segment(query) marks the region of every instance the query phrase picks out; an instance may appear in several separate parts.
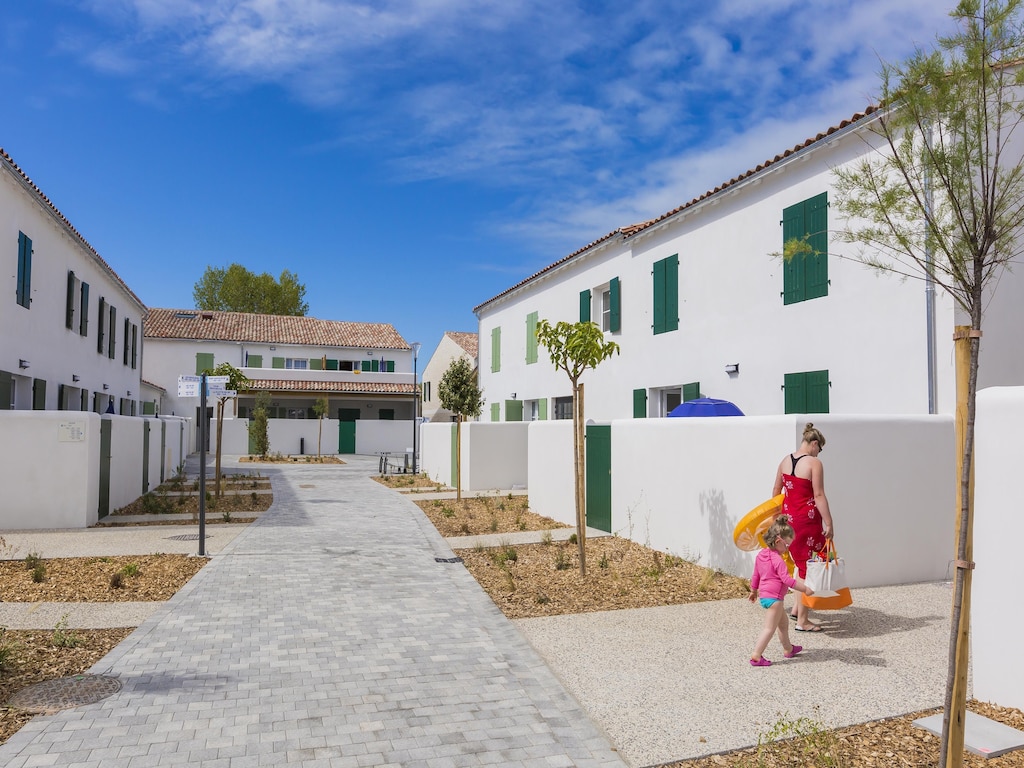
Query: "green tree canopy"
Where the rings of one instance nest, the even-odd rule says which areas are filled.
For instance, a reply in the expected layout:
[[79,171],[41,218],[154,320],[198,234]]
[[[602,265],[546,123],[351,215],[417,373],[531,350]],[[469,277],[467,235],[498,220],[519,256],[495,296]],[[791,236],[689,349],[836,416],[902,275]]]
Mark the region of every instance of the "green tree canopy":
[[452,362],[438,384],[439,399],[442,407],[462,417],[473,418],[478,417],[482,411],[484,400],[477,383],[476,373],[465,358],[456,358]]
[[256,274],[239,264],[233,263],[226,268],[208,267],[193,289],[193,299],[197,309],[297,316],[306,315],[310,306],[304,301],[306,286],[299,282],[297,274],[283,270],[278,280],[268,273]]

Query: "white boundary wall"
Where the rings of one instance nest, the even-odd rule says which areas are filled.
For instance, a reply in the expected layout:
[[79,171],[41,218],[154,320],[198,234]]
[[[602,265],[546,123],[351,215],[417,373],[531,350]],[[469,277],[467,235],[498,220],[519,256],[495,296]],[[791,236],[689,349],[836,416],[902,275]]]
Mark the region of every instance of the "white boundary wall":
[[[455,439],[457,425],[453,422],[423,423],[420,433],[421,441],[420,446],[421,460],[420,465],[422,472],[434,481],[449,485],[453,476],[452,444]],[[464,430],[470,424],[465,422],[462,426]]]
[[978,564],[973,572],[971,645],[974,695],[979,700],[1024,709],[1024,667],[1018,662],[1024,630],[1024,615],[1014,604],[1021,573],[1015,546],[1024,540],[1024,517],[1020,510],[1020,501],[1024,494],[1024,447],[1021,437],[1024,432],[1024,387],[998,387],[979,392],[977,401],[974,538],[973,560]]
[[[356,421],[356,454],[375,455],[382,452],[401,453],[411,450],[413,438],[413,420],[383,420],[361,419]],[[317,419],[270,419],[267,426],[271,452],[292,455],[300,454],[300,439],[305,438],[304,451],[306,455],[317,455],[317,444],[319,428]],[[225,418],[223,424],[223,455],[249,455],[248,419]],[[337,419],[324,418],[320,454],[338,456],[339,436],[339,423]],[[216,418],[210,422],[211,436],[210,445],[213,452],[216,448]]]
[[[186,421],[179,418],[150,419],[72,411],[0,411],[0,487],[4,487],[5,499],[0,516],[0,528],[10,530],[80,528],[91,526],[98,521],[100,478],[100,426],[103,421],[111,421],[111,453],[109,495],[110,512],[133,501],[160,483],[160,463],[164,461],[164,474],[169,477],[181,462],[182,432],[187,429]],[[146,420],[151,424],[148,470],[148,487],[143,488],[143,426]],[[163,420],[168,427],[163,458],[160,449],[160,425]]]
[[573,427],[572,420],[530,421],[529,436],[528,474],[529,504],[531,511],[569,525],[575,525],[575,494],[573,480]]
[[[463,491],[507,490],[527,488],[530,422],[463,422],[462,429],[461,473]],[[450,485],[453,475],[452,443],[455,439],[456,429],[453,423],[425,423],[421,428],[422,443],[421,448],[421,469],[431,478]]]

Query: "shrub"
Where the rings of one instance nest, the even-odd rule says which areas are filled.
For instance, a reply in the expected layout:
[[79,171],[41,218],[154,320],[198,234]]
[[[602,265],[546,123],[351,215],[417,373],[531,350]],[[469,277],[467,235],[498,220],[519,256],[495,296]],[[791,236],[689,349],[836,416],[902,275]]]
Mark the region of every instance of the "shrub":
[[18,653],[20,649],[20,645],[13,640],[6,637],[6,627],[0,626],[0,669],[8,669],[13,665]]
[[43,583],[46,579],[46,567],[44,563],[38,562],[32,569],[32,580],[36,583]]
[[27,554],[24,561],[27,570],[34,570],[42,562],[42,558],[38,552],[32,551]]
[[124,585],[124,575],[121,571],[117,571],[111,575],[109,585],[111,589],[121,589]]
[[64,648],[74,648],[82,644],[82,638],[73,631],[67,628],[67,619],[69,614],[64,614],[56,626],[52,638],[53,646]]

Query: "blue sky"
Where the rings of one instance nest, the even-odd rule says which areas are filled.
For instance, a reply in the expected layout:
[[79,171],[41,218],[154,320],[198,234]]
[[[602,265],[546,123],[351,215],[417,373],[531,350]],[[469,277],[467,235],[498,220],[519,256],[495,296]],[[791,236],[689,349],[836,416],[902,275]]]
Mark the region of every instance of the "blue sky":
[[306,284],[311,315],[327,319],[391,323],[428,356],[445,330],[476,331],[473,307],[616,227],[658,216],[863,109],[876,93],[879,58],[895,62],[949,30],[952,0],[752,0],[591,2],[499,0],[6,0],[0,30],[0,144],[148,306],[191,308],[193,287],[206,268],[238,262],[255,272],[291,270]]

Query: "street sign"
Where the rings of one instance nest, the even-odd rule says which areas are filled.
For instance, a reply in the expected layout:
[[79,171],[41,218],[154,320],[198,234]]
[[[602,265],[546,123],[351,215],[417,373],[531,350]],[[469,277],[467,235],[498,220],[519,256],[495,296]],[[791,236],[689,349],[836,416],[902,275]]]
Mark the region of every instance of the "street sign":
[[200,393],[200,376],[182,375],[178,377],[178,397],[185,398],[198,397]]
[[209,397],[228,398],[237,397],[237,391],[233,390],[229,390],[213,387],[208,387],[207,393]]
[[206,381],[211,385],[219,385],[223,386],[229,383],[229,376],[225,375],[221,376],[207,376]]

